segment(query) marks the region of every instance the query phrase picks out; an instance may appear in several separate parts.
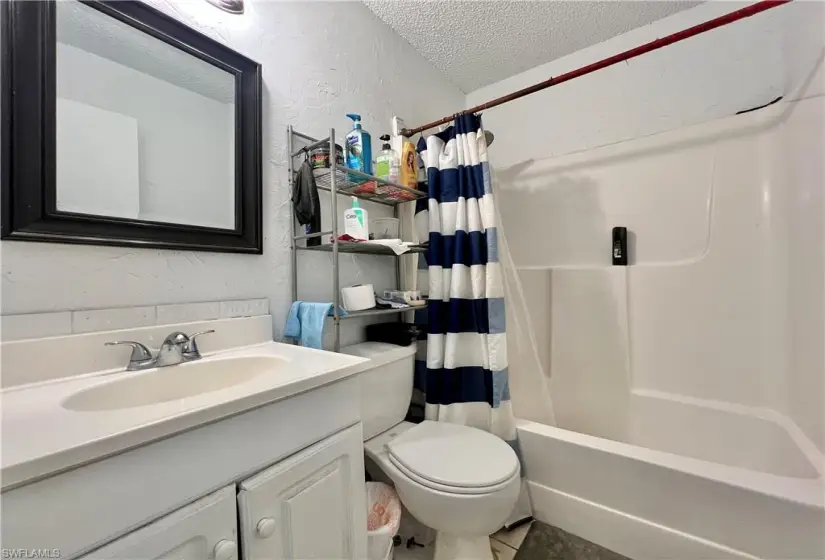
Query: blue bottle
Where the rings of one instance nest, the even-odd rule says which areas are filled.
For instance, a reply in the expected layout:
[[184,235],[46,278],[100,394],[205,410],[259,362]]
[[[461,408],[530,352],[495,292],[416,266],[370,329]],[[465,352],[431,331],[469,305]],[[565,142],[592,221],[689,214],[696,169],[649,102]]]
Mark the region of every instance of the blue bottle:
[[372,175],[372,162],[371,137],[369,133],[362,129],[361,120],[361,116],[357,114],[347,114],[347,116],[354,121],[354,128],[346,135],[345,148],[345,163],[348,168],[360,171]]

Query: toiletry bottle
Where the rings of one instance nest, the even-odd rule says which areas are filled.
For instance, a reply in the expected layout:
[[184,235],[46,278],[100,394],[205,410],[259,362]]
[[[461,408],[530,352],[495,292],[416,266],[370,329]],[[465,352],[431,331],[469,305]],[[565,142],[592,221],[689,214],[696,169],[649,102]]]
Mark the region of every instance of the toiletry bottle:
[[345,163],[348,168],[357,170],[372,175],[372,162],[371,137],[369,133],[362,129],[361,116],[357,114],[347,114],[347,116],[354,121],[354,128],[346,135],[345,150]]
[[369,239],[368,224],[368,212],[364,209],[360,208],[360,204],[358,198],[352,197],[352,207],[344,212],[344,219],[345,233],[353,238],[365,241]]
[[390,136],[386,134],[379,137],[383,141],[382,150],[377,157],[375,161],[375,174],[378,178],[395,183],[399,183],[400,173],[400,160],[396,152],[390,148]]
[[414,144],[408,138],[403,138],[400,166],[400,184],[411,189],[417,189],[418,183],[418,174],[417,155]]

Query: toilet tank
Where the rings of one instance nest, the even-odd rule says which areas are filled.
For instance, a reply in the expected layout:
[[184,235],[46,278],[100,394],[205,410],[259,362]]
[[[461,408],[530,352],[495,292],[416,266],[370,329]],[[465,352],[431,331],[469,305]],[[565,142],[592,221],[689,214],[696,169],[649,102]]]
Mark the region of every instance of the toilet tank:
[[376,342],[366,342],[341,348],[341,353],[363,357],[371,360],[371,367],[358,375],[361,417],[365,441],[389,429],[404,420],[408,410],[412,395],[414,365],[416,345],[402,346]]

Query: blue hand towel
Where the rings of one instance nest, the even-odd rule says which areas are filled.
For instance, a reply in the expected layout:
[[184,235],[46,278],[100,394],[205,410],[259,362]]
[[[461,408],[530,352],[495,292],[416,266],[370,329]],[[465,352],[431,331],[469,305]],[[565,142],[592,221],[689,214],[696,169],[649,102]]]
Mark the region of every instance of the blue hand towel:
[[285,337],[296,339],[300,337],[301,331],[301,327],[299,319],[299,312],[302,301],[295,301],[291,306],[283,333]]
[[[302,346],[311,348],[322,349],[323,329],[326,316],[332,315],[333,304],[297,301],[292,304],[289,312],[284,330],[284,336],[297,339]],[[347,314],[341,310],[341,315]]]

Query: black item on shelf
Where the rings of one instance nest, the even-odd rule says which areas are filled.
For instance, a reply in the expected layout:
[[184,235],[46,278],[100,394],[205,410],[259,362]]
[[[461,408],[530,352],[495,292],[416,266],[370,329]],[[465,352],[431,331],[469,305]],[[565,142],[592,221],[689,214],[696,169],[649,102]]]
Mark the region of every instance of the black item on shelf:
[[[296,173],[292,200],[294,207],[294,212],[299,224],[304,225],[307,234],[317,233],[321,232],[321,212],[319,196],[312,167],[306,159]],[[322,241],[320,237],[306,239],[307,246],[319,246]]]
[[366,337],[368,341],[383,342],[403,346],[409,346],[418,339],[421,332],[420,328],[416,325],[412,323],[394,322],[373,324],[366,327]]
[[[330,168],[330,153],[329,144],[326,143],[311,150],[309,156],[311,168],[315,169]],[[336,143],[336,165],[343,167],[344,165],[344,154],[342,146]]]

